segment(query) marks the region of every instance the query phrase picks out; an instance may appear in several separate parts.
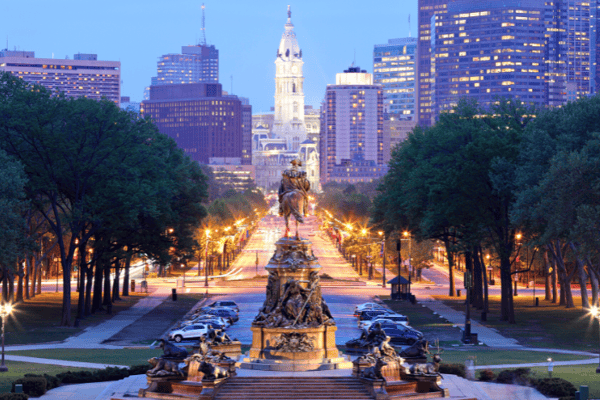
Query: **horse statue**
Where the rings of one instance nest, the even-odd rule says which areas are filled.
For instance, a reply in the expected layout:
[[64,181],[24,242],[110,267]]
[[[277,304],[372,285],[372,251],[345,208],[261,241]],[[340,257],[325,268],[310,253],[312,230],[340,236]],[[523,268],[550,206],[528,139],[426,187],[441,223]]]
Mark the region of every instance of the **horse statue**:
[[289,219],[292,214],[295,218],[296,230],[296,239],[299,239],[298,228],[298,223],[304,223],[304,215],[306,215],[308,200],[308,192],[310,189],[310,184],[306,172],[298,169],[303,164],[299,159],[291,160],[292,168],[285,170],[282,174],[281,184],[278,192],[280,205],[279,210],[279,215],[284,217],[286,225],[285,237],[288,238],[290,230],[289,225]]

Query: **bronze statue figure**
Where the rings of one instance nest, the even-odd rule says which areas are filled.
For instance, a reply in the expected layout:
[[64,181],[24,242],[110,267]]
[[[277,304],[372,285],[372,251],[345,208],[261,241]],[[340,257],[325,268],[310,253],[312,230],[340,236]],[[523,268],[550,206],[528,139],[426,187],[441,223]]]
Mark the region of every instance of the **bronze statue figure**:
[[310,184],[306,172],[298,169],[303,163],[299,160],[291,161],[292,167],[285,170],[282,174],[282,178],[278,193],[280,206],[279,209],[279,215],[285,218],[286,227],[285,238],[289,237],[289,219],[290,215],[294,216],[296,223],[296,239],[299,239],[298,230],[298,223],[304,223],[303,216],[307,214],[308,192],[310,189]]

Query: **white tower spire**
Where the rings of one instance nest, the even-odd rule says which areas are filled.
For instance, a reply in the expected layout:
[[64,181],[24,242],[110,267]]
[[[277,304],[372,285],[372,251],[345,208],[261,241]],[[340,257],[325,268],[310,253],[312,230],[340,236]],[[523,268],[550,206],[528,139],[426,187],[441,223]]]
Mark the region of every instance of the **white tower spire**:
[[304,103],[302,61],[302,52],[298,44],[291,19],[291,9],[288,5],[288,19],[277,52],[275,86],[275,111],[273,132],[279,137],[287,139],[287,149],[297,151],[301,143],[307,139],[304,121]]

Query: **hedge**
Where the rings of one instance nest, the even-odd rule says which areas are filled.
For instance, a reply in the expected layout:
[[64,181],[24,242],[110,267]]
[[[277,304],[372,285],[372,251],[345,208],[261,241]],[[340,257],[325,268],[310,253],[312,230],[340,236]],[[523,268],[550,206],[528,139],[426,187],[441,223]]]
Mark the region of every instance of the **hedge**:
[[28,395],[23,393],[0,393],[0,400],[28,400]]
[[547,396],[554,397],[564,397],[575,396],[576,391],[576,387],[571,383],[561,378],[555,377],[551,378],[545,378],[539,379],[535,381],[534,385],[539,392]]
[[[73,372],[69,371],[57,374],[57,376],[33,374],[25,374],[24,378],[20,378],[14,381],[12,385],[14,390],[15,384],[23,384],[23,391],[31,396],[38,397],[42,395],[47,391],[63,384],[73,384],[99,382],[120,380],[132,375],[136,375],[145,374],[151,367],[147,364],[132,366],[128,368],[106,367],[108,368],[92,371],[77,371]],[[0,397],[0,400],[24,400],[20,398],[6,399]]]
[[12,388],[11,392],[15,393],[15,387],[17,384],[21,384],[23,388],[23,393],[35,397],[39,397],[46,393],[46,389],[47,383],[46,379],[42,377],[25,377],[15,380],[12,384]]
[[439,367],[439,373],[446,374],[451,374],[459,376],[463,378],[466,378],[466,373],[465,366],[464,364],[456,363],[442,363]]

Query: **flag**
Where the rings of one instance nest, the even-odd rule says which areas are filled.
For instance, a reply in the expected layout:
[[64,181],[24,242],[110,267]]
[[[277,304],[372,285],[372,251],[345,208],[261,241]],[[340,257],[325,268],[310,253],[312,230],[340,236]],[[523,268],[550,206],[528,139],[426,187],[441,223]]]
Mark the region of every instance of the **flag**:
[[380,256],[383,257],[384,253],[384,243],[382,240],[381,245]]

